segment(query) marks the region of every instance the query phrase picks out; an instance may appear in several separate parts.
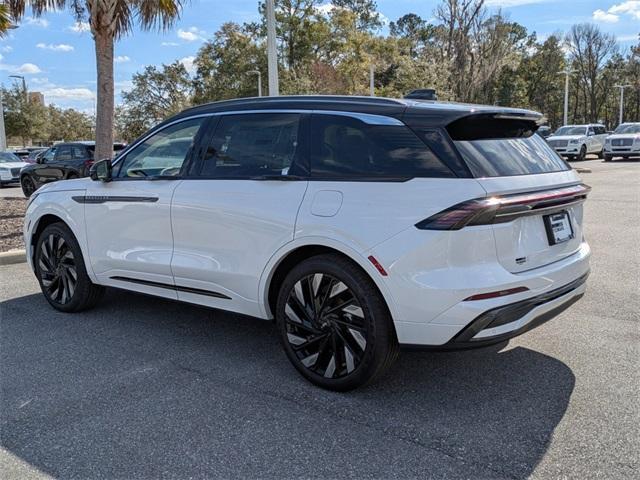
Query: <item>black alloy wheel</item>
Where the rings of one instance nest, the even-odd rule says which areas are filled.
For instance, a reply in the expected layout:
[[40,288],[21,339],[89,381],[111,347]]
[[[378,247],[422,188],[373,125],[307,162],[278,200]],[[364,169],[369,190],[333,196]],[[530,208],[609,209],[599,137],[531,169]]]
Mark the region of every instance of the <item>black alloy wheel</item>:
[[30,176],[26,175],[25,175],[21,177],[21,179],[20,184],[24,195],[28,198],[35,192],[36,188],[34,181],[32,180]]
[[317,385],[331,390],[346,391],[368,383],[381,375],[397,359],[398,347],[392,322],[384,300],[371,278],[354,263],[341,256],[329,254],[310,258],[302,262],[287,275],[281,288],[276,310],[276,320],[285,352],[297,370],[306,378]]
[[63,222],[51,224],[44,228],[37,239],[34,260],[35,272],[46,300],[56,309],[65,312],[77,312],[93,307],[100,299],[105,291],[103,287],[92,283],[87,274],[82,252],[76,239],[71,231]]
[[45,294],[52,300],[62,305],[69,303],[73,297],[77,286],[78,278],[77,268],[73,252],[63,237],[55,232],[51,232],[43,241],[39,250],[38,263],[41,281],[45,290]]
[[287,325],[287,340],[301,363],[311,371],[328,379],[340,378],[352,373],[360,364],[367,345],[368,333],[363,311],[353,292],[341,281],[329,275],[316,273],[304,277],[297,282],[289,295],[285,308],[285,321]]

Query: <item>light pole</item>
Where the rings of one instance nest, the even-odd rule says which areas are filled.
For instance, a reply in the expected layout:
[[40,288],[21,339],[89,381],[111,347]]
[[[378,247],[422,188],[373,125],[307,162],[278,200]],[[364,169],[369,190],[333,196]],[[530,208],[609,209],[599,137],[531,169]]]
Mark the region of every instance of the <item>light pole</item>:
[[275,17],[274,0],[266,0],[267,43],[268,65],[269,96],[279,96],[278,66],[277,61],[276,38]]
[[574,73],[574,71],[568,68],[563,71],[557,73],[565,75],[565,81],[564,102],[563,125],[567,125],[568,121],[568,111],[569,89],[569,77],[571,73]]
[[20,75],[9,75],[10,78],[21,79],[22,83],[23,91],[26,99],[27,97],[27,89],[25,77]]
[[620,96],[619,117],[619,124],[623,124],[624,104],[624,89],[632,86],[628,84],[625,85],[617,85],[613,86],[616,88],[620,88]]
[[[4,151],[7,147],[6,138],[4,118],[4,113],[3,104],[2,93],[0,90],[0,151]],[[9,25],[8,29],[14,29],[18,28],[17,26],[12,24],[13,25]]]
[[370,96],[375,96],[374,81],[374,66],[372,63],[370,66]]
[[254,74],[257,75],[258,80],[258,97],[261,97],[262,95],[262,87],[261,72],[258,70],[252,70],[246,73],[250,74]]

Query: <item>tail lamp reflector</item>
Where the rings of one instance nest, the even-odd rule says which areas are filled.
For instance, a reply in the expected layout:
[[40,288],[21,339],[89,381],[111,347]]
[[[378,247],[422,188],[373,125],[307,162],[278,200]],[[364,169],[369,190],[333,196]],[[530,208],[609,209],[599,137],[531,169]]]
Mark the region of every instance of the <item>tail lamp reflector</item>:
[[374,266],[382,276],[388,276],[387,272],[374,256],[370,255],[369,257],[368,255],[368,259]]
[[472,301],[490,299],[514,294],[524,292],[529,290],[529,288],[523,286],[509,289],[491,292],[473,295],[464,299],[464,301]]

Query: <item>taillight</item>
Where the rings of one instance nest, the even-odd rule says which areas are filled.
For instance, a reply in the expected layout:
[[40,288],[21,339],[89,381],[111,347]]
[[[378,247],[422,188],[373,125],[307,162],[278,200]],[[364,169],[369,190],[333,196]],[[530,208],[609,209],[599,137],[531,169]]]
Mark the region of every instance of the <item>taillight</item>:
[[91,167],[93,165],[94,161],[95,160],[85,160],[84,162],[84,166],[87,167]]
[[592,188],[584,184],[537,192],[531,192],[480,199],[475,199],[463,202],[437,213],[415,225],[418,229],[429,230],[457,230],[470,225],[483,225],[507,222],[521,216],[540,213],[567,207],[584,201]]

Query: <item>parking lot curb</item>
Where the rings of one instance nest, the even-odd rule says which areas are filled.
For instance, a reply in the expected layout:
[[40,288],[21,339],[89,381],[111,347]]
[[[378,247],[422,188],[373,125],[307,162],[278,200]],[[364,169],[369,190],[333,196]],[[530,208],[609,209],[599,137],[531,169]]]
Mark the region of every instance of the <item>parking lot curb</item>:
[[15,250],[11,251],[5,252],[0,252],[0,266],[22,263],[26,262],[26,254],[25,250]]
[[589,168],[581,167],[577,167],[573,169],[578,173],[592,173],[592,170]]

